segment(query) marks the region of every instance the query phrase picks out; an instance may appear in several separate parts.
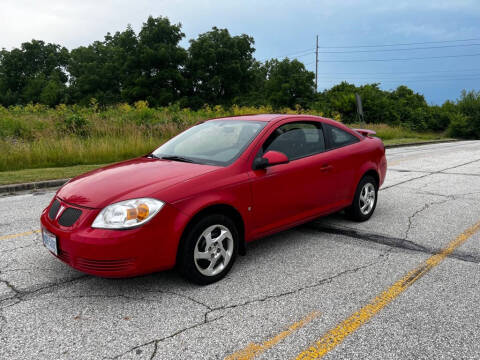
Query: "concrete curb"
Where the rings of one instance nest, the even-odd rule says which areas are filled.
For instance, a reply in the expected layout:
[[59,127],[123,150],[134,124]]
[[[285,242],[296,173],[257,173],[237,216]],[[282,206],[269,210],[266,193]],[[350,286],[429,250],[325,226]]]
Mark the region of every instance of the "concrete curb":
[[455,139],[450,139],[448,140],[436,140],[420,142],[411,143],[401,144],[397,144],[385,145],[385,148],[389,148],[408,147],[417,146],[435,144],[444,143],[457,142],[461,140]]
[[61,186],[71,179],[57,179],[55,180],[51,180],[35,182],[26,183],[18,184],[4,185],[0,186],[0,193],[8,193],[12,194],[23,191],[57,187]]
[[[57,179],[55,180],[51,180],[18,184],[4,185],[0,186],[0,194],[13,194],[24,191],[42,189],[48,188],[59,187],[65,184],[69,179]],[[385,148],[392,148],[405,147],[425,145],[443,143],[455,142],[460,140],[453,139],[451,140],[438,140],[421,142],[402,144],[386,145]]]

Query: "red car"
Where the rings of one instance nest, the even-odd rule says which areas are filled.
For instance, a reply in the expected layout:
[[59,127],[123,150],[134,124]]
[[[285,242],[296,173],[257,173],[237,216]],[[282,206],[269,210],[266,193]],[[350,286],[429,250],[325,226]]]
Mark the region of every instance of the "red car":
[[376,205],[377,193],[386,175],[385,145],[368,130],[353,130],[335,121],[315,116],[297,115],[253,115],[209,120],[192,127],[165,143],[149,155],[105,167],[74,178],[59,190],[41,216],[43,242],[50,251],[67,264],[83,272],[106,277],[127,277],[177,267],[184,276],[197,283],[206,284],[219,280],[230,270],[238,253],[245,253],[246,243],[342,209],[354,220],[363,221],[371,217]]

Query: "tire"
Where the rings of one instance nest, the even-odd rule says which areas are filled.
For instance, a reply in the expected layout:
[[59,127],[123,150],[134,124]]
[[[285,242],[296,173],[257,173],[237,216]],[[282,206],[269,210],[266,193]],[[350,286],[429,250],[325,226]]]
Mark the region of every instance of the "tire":
[[177,266],[180,272],[185,278],[192,282],[202,285],[206,285],[217,281],[223,278],[230,270],[236,258],[238,251],[239,237],[237,229],[233,221],[229,218],[223,215],[217,214],[210,214],[199,220],[189,228],[184,236],[181,247],[179,250]]
[[357,187],[353,201],[350,207],[347,208],[346,211],[347,216],[352,220],[360,222],[368,220],[372,215],[376,207],[378,195],[378,186],[376,180],[371,176],[367,175],[362,178],[359,183]]

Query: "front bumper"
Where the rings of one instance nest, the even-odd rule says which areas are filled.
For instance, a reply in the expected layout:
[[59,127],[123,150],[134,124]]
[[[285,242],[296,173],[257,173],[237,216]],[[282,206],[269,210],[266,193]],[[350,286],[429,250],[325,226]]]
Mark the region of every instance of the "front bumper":
[[49,218],[49,212],[54,200],[41,214],[41,226],[57,236],[58,258],[72,267],[85,273],[105,277],[129,277],[172,268],[175,264],[177,249],[180,238],[188,219],[173,206],[165,204],[161,211],[149,222],[137,228],[122,230],[96,229],[90,226],[101,209],[88,209],[68,204],[57,198],[62,206],[80,209],[82,213],[76,222],[70,227],[61,226],[56,218]]

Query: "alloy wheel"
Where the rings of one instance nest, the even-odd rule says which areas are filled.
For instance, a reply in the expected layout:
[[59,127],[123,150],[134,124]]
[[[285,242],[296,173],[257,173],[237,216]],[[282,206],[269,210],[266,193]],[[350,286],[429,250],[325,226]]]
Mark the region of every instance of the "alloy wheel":
[[197,269],[203,276],[214,276],[220,273],[230,263],[234,249],[234,244],[233,237],[230,231],[227,227],[217,224],[219,225],[213,225],[204,230],[197,240],[194,250],[194,261]]
[[360,194],[359,198],[359,202],[360,210],[363,215],[368,215],[372,210],[375,204],[375,201],[376,193],[374,185],[371,183],[367,182],[363,187]]

